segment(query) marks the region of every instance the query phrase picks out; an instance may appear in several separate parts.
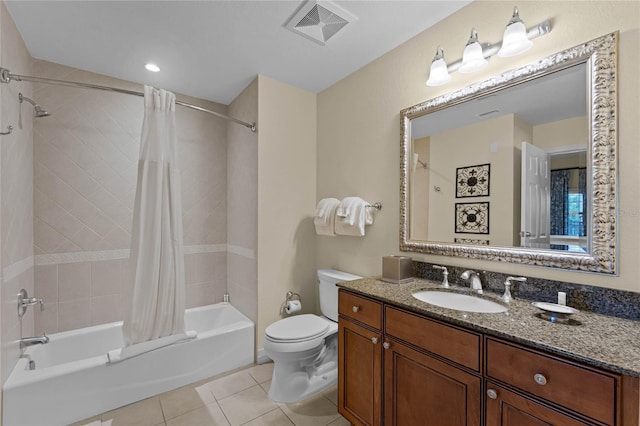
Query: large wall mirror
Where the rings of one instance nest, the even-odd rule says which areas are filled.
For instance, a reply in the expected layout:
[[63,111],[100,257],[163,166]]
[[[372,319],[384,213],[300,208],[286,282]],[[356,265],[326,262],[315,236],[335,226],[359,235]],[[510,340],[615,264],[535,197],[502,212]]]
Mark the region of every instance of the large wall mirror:
[[401,211],[400,250],[612,274],[616,274],[617,230],[617,189],[616,54],[618,33],[613,33],[558,53],[529,65],[414,106],[401,111]]

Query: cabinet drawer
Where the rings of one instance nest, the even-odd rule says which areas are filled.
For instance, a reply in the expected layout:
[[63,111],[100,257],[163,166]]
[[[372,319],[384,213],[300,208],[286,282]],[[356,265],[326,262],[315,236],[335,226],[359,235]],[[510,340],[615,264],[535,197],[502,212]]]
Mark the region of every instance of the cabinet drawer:
[[339,295],[339,314],[348,317],[377,329],[381,331],[382,325],[382,304],[378,302],[340,290]]
[[469,332],[387,306],[385,312],[385,334],[393,336],[475,371],[480,372],[480,350],[481,338],[479,334]]
[[552,402],[576,411],[594,419],[611,425],[615,424],[616,400],[616,391],[618,384],[618,376],[588,368],[536,351],[491,339],[487,339],[486,346],[486,352],[487,376],[501,381]]

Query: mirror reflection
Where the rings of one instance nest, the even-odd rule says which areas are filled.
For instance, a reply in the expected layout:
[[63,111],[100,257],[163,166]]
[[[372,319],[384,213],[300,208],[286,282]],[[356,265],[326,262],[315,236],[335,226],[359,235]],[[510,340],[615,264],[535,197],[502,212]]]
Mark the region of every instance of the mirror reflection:
[[587,113],[587,65],[583,63],[412,119],[410,126],[409,215],[409,236],[410,240],[507,247],[515,247],[583,253],[589,253],[589,222],[591,189],[588,148],[590,131]]

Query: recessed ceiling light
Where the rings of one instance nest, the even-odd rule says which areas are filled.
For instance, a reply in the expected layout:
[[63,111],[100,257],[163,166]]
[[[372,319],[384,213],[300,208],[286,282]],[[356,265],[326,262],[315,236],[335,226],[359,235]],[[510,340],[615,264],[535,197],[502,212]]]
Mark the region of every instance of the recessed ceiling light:
[[160,70],[160,68],[156,65],[152,63],[147,63],[145,66],[146,69],[152,72],[159,72]]

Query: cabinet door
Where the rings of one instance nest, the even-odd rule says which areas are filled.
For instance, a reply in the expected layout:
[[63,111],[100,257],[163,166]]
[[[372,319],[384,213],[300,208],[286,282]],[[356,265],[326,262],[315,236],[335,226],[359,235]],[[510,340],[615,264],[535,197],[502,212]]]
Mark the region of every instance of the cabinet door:
[[382,367],[381,363],[382,351],[382,335],[378,333],[340,318],[339,323],[339,381],[338,386],[339,412],[350,422],[354,425],[363,425],[372,426],[381,424],[381,393]]
[[569,415],[553,409],[538,402],[507,390],[488,381],[487,385],[486,408],[486,426],[575,426],[594,425],[594,423],[590,423],[578,420]]
[[481,422],[481,382],[480,378],[394,341],[386,341],[384,355],[385,370],[384,374],[385,388],[385,425],[390,426],[479,426]]

